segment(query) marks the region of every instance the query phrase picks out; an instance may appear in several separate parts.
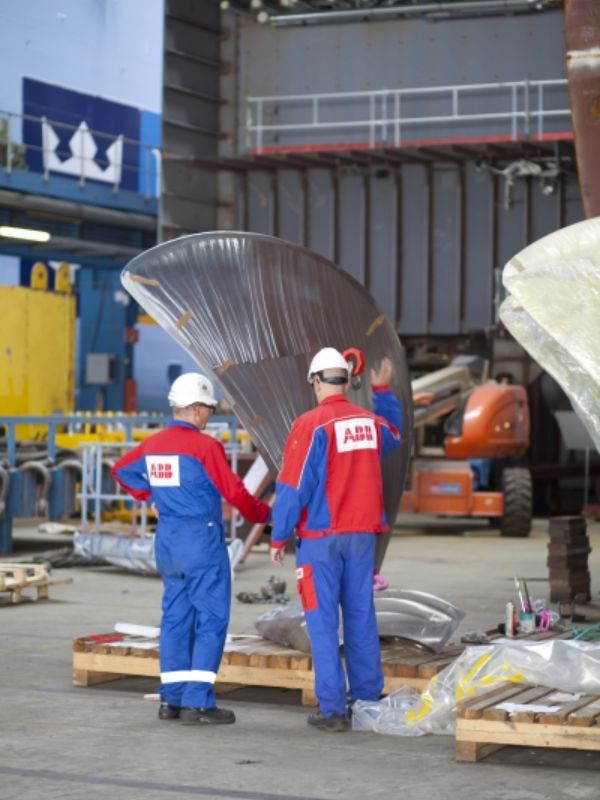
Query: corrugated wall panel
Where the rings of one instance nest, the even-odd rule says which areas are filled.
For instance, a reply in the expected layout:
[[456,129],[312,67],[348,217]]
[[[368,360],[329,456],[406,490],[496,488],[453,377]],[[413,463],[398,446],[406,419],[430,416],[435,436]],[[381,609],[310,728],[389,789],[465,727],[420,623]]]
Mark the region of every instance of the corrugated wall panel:
[[296,170],[280,170],[278,174],[278,201],[277,228],[276,232],[279,237],[297,244],[303,245],[303,225],[304,217],[302,187],[302,175]]
[[[448,165],[406,165],[385,175],[380,171],[370,175],[321,169],[250,172],[246,180],[238,178],[237,225],[248,230],[269,234],[300,243],[333,260],[366,286],[404,336],[449,336],[486,331],[494,322],[495,274],[507,261],[528,243],[583,217],[576,177],[563,178],[552,194],[542,194],[538,178],[517,179],[510,193],[510,208],[506,208],[505,179],[471,163]],[[242,189],[249,186],[247,199]]]
[[163,71],[162,164],[162,187],[159,216],[159,239],[168,239],[182,234],[215,228],[218,207],[216,174],[191,167],[189,161],[195,158],[216,155],[219,141],[219,56],[220,16],[218,7],[210,3],[197,3],[192,0],[165,0],[165,25]]
[[583,219],[583,211],[581,198],[581,194],[577,178],[576,176],[565,176],[562,183],[563,221],[563,225],[573,224]]
[[339,210],[338,219],[339,253],[338,257],[340,266],[359,282],[364,284],[365,278],[365,219],[364,196],[364,181],[362,176],[352,173],[341,173],[339,181]]
[[324,169],[310,169],[308,173],[308,223],[306,245],[310,249],[329,259],[333,259],[334,241],[335,236],[334,231],[334,183],[332,171]]
[[505,208],[505,188],[503,180],[497,179],[495,183],[495,203],[496,241],[495,266],[501,268],[518,252],[525,247],[528,242],[529,210],[528,198],[530,190],[528,180],[517,180],[512,190],[510,208]]
[[270,173],[265,171],[255,171],[248,174],[247,189],[247,227],[249,231],[271,235],[274,235],[274,215],[275,199],[273,195],[272,177]]
[[464,234],[464,265],[462,291],[463,295],[463,309],[462,332],[482,331],[492,323],[492,303],[494,291],[494,262],[493,255],[494,207],[493,181],[489,172],[479,169],[472,163],[465,165],[465,191],[462,226]]
[[451,334],[459,330],[461,325],[461,248],[461,226],[462,210],[461,171],[454,167],[440,165],[432,170],[432,215],[431,244],[430,325],[429,332],[433,334]]
[[424,166],[412,165],[403,167],[402,173],[401,244],[400,308],[397,317],[400,333],[428,333],[429,256],[430,238],[430,204],[428,175],[430,170]]
[[369,274],[368,289],[390,320],[395,321],[397,313],[396,302],[397,260],[396,250],[398,238],[396,229],[397,211],[396,185],[393,176],[389,173],[382,175],[375,174],[369,181],[370,187],[369,191],[370,199]]

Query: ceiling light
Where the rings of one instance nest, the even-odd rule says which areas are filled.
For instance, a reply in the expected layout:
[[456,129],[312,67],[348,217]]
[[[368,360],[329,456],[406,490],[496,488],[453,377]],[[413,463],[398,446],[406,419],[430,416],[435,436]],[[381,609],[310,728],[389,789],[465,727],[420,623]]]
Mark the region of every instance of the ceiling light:
[[46,242],[52,237],[49,232],[34,229],[6,226],[0,226],[0,236],[7,238],[12,238],[31,241]]

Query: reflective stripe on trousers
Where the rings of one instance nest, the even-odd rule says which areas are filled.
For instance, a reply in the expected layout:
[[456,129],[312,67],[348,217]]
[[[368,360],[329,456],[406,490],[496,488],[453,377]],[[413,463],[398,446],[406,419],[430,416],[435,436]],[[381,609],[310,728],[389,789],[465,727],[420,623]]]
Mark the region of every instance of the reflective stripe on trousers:
[[221,525],[214,523],[192,523],[188,520],[177,521],[159,522],[155,544],[156,562],[164,584],[160,640],[161,699],[172,705],[208,708],[215,707],[214,683],[221,659],[229,620],[231,597],[231,574],[228,554]]

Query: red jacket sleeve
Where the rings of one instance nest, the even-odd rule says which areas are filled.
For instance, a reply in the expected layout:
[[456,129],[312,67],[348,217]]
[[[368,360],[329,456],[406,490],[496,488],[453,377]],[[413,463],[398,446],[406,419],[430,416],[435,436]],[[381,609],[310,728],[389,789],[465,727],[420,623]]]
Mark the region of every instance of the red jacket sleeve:
[[135,499],[139,501],[148,501],[151,497],[151,488],[147,479],[144,455],[141,444],[123,455],[112,467],[111,473],[116,482]]
[[255,523],[263,523],[269,519],[271,511],[269,506],[249,493],[240,478],[231,470],[222,444],[215,440],[213,445],[202,457],[202,461],[207,473],[223,497],[237,509],[249,521]]

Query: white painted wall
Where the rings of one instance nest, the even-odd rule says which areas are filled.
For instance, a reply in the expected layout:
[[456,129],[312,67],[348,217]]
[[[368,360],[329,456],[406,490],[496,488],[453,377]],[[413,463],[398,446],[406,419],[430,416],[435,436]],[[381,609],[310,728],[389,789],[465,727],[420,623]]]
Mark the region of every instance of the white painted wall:
[[20,113],[22,109],[22,77],[27,76],[87,93],[101,96],[150,111],[161,113],[163,25],[163,0],[28,0],[20,3],[13,0],[4,0],[0,5],[0,51],[2,55],[2,79],[0,83],[0,110]]

